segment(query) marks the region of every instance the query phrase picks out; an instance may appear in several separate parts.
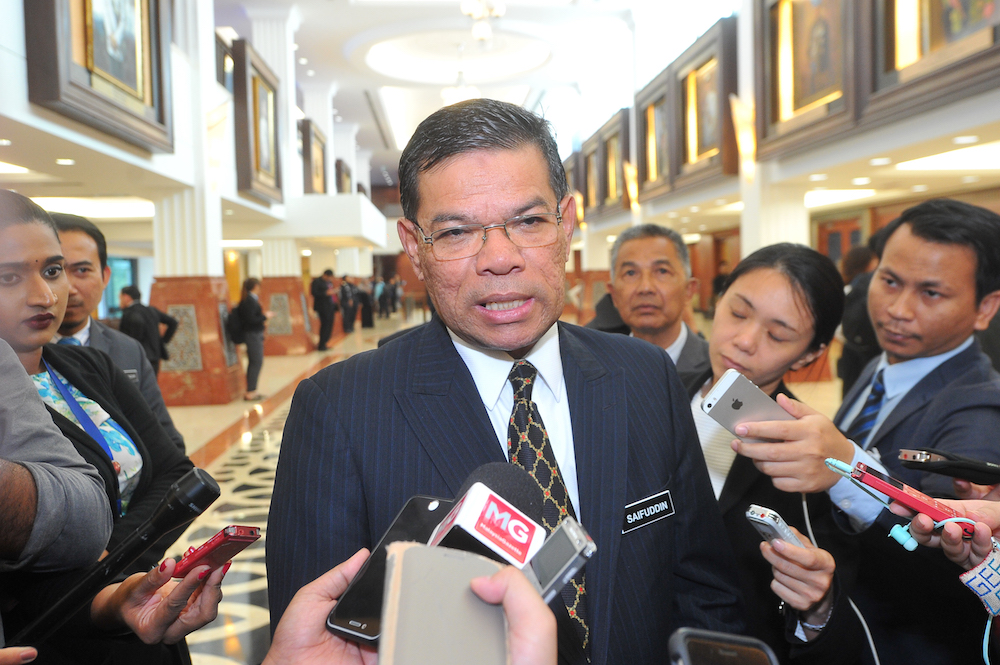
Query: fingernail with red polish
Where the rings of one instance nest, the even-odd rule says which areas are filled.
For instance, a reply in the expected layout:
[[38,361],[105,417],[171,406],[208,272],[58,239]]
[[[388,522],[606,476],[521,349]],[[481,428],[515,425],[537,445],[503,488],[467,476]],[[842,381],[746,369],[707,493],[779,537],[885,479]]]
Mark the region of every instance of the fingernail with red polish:
[[159,567],[159,572],[164,572],[166,568],[167,564],[166,560],[164,560]]
[[208,576],[211,571],[209,570],[205,570],[198,575],[198,580],[202,580],[207,576]]
[[223,570],[223,575],[225,575],[229,570],[232,565],[232,561],[229,561],[224,565]]

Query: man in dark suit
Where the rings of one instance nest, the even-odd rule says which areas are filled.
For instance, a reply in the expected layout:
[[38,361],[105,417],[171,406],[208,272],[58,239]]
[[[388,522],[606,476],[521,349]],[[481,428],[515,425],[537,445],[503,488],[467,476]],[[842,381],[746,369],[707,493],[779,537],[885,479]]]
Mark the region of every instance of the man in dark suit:
[[344,332],[349,333],[353,332],[356,319],[358,305],[356,288],[351,282],[349,277],[345,274],[342,279],[339,289],[339,296],[342,315],[342,323]]
[[313,298],[313,308],[320,320],[319,340],[317,350],[322,351],[327,350],[327,345],[332,333],[336,311],[332,296],[333,290],[332,284],[334,275],[332,269],[326,269],[322,275],[313,279],[310,286],[310,291]]
[[[142,346],[156,374],[159,370],[161,361],[170,358],[166,347],[178,328],[178,320],[151,306],[141,304],[141,292],[133,285],[122,288],[119,296],[122,309],[120,328],[121,332],[137,340]],[[167,326],[165,332],[161,335],[160,324]]]
[[910,208],[888,226],[880,262],[869,287],[868,308],[883,354],[870,362],[832,421],[800,404],[788,401],[783,404],[798,419],[790,423],[759,423],[736,429],[740,435],[783,440],[776,444],[740,444],[738,452],[756,460],[759,469],[772,477],[775,486],[786,491],[828,491],[844,527],[860,533],[861,561],[857,583],[851,594],[868,621],[882,663],[969,663],[978,660],[982,629],[982,607],[957,579],[957,572],[936,549],[908,553],[885,536],[887,529],[900,521],[872,497],[825,468],[824,459],[832,457],[854,466],[859,460],[933,496],[954,496],[951,477],[904,468],[897,457],[901,448],[932,448],[1000,464],[997,434],[1000,429],[1000,379],[979,347],[973,333],[986,329],[1000,305],[1000,216],[982,208],[942,198]]
[[60,327],[58,343],[91,346],[108,354],[119,368],[136,383],[146,402],[171,439],[181,451],[185,450],[184,440],[172,421],[157,383],[155,372],[138,341],[93,319],[90,314],[96,310],[111,276],[111,270],[107,263],[107,248],[103,233],[91,221],[79,216],[60,213],[51,213],[58,228],[70,288],[66,314]]
[[[519,107],[491,100],[475,100],[442,108],[420,124],[400,159],[401,201],[406,218],[397,223],[403,246],[436,305],[438,318],[380,348],[329,367],[299,385],[286,426],[269,517],[268,572],[272,625],[276,624],[295,591],[361,547],[373,547],[408,497],[419,493],[453,498],[470,471],[487,462],[506,461],[527,466],[535,479],[549,488],[545,515],[576,514],[594,539],[598,550],[575,585],[567,585],[552,606],[562,624],[560,654],[568,662],[621,663],[662,662],[672,630],[684,625],[731,631],[743,629],[731,557],[682,386],[666,353],[650,345],[557,322],[564,304],[565,266],[577,213],[548,123]],[[669,510],[644,512],[643,505],[660,505],[669,498]],[[528,412],[537,427],[523,431]]]
[[611,249],[611,269],[608,289],[614,306],[634,337],[645,340],[665,349],[675,364],[682,381],[686,385],[691,378],[703,376],[710,367],[707,341],[692,331],[683,320],[684,313],[698,287],[698,280],[692,277],[689,252],[682,238],[676,231],[654,224],[646,224],[630,228],[618,235]]

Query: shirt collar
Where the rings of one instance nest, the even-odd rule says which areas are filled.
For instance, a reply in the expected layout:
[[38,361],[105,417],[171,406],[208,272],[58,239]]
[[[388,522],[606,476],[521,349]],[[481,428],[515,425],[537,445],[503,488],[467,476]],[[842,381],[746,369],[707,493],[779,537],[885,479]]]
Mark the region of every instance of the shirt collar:
[[[72,336],[78,340],[82,346],[88,346],[89,344],[90,332],[92,319],[88,317],[86,325]],[[57,334],[54,337],[54,342],[57,342],[65,336]]]
[[[481,350],[470,345],[449,329],[447,330],[457,350],[471,373],[484,405],[491,411],[495,407],[508,384],[508,377],[515,360],[506,352],[494,350]],[[559,342],[558,325],[554,323],[536,343],[524,359],[532,363],[538,371],[541,380],[559,402],[563,379],[563,374]]]
[[669,346],[665,349],[676,366],[684,346],[688,338],[689,330],[686,324],[682,322],[681,329],[676,340]]
[[928,374],[946,361],[967,349],[972,343],[974,337],[970,336],[966,341],[954,349],[934,356],[917,358],[889,365],[884,351],[880,359],[875,371],[883,370],[883,383],[885,387],[885,395],[887,399],[906,393]]

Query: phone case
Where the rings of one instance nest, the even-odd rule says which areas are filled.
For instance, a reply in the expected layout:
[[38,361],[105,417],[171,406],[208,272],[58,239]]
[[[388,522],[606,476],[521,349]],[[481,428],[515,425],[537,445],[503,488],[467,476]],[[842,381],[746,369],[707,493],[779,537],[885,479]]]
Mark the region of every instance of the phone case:
[[[719,380],[702,402],[702,410],[717,422],[736,436],[735,428],[742,423],[778,420],[793,420],[794,418],[783,409],[773,400],[748,379],[735,370],[730,369]],[[774,442],[770,440],[749,437],[737,437],[749,443]]]
[[241,551],[260,538],[260,527],[231,525],[226,527],[198,548],[190,548],[176,565],[173,574],[173,578],[183,578],[194,568],[201,565],[210,565],[213,570],[223,565]]

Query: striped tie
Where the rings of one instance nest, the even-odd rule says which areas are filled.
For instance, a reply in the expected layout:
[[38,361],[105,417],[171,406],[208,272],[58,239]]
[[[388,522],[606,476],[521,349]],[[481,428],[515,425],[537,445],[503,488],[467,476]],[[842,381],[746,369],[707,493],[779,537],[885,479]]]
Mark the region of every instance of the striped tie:
[[874,379],[871,390],[860,412],[847,431],[846,436],[864,449],[867,449],[866,442],[873,428],[879,413],[885,393],[885,387],[883,383],[883,370],[879,370]]
[[58,340],[57,344],[61,345],[76,346],[82,346],[81,342],[77,338],[70,336],[68,337],[63,337]]

